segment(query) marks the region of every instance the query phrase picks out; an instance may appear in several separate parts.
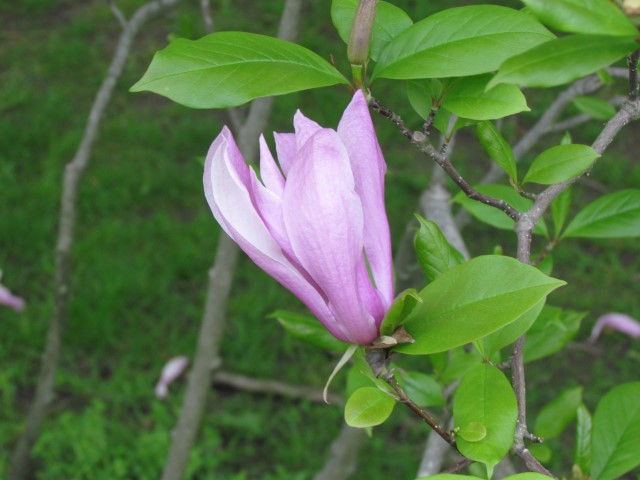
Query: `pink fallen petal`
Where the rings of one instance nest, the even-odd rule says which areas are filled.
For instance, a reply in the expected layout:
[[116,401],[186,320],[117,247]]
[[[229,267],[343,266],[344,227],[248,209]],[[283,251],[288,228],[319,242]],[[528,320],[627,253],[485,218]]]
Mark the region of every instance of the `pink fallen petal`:
[[598,339],[604,329],[609,329],[619,331],[633,338],[640,338],[640,322],[625,314],[612,312],[599,317],[591,333],[590,340],[593,343]]
[[0,283],[0,305],[4,305],[12,309],[17,312],[23,311],[26,305],[25,301],[20,297],[14,295],[4,286]]
[[183,374],[189,363],[189,359],[184,356],[179,356],[171,359],[165,364],[162,370],[160,378],[155,388],[155,394],[158,399],[165,399],[168,394],[168,389],[169,385]]

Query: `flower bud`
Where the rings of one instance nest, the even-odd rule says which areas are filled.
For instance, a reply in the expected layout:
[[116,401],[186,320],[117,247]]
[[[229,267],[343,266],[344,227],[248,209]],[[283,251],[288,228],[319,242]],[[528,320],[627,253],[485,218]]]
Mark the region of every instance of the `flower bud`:
[[356,66],[365,65],[369,56],[369,50],[376,10],[377,0],[360,0],[360,2],[355,15],[349,40],[347,53],[348,59],[352,65]]

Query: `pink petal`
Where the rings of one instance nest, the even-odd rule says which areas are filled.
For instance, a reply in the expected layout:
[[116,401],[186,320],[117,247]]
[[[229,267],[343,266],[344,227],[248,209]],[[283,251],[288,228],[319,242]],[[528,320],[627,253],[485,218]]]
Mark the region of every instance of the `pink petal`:
[[0,305],[4,305],[12,309],[17,312],[21,312],[25,309],[26,305],[25,301],[20,297],[13,295],[7,288],[0,284]]
[[296,154],[297,152],[295,134],[291,133],[280,133],[274,132],[274,136],[278,161],[285,176],[288,176],[289,171],[295,160]]
[[605,328],[619,331],[633,338],[640,338],[640,323],[631,317],[625,314],[612,312],[599,317],[592,331],[590,339],[591,342],[595,342]]
[[260,144],[260,173],[262,181],[267,189],[274,193],[279,197],[282,197],[285,181],[267,145],[263,135],[261,135],[259,140]]
[[354,188],[354,181],[346,150],[335,131],[322,128],[309,138],[298,152],[297,158],[288,175],[283,198],[284,222],[296,257],[322,290],[329,302],[329,306],[335,317],[346,328],[348,342],[363,344],[370,343],[377,335],[376,321],[363,307],[360,297],[358,275],[363,263],[363,219],[362,206]]
[[172,383],[184,373],[189,363],[189,358],[182,356],[172,358],[166,363],[163,368],[158,382],[155,388],[155,393],[157,398],[162,399],[166,398],[168,394],[168,386]]
[[386,164],[379,146],[365,97],[362,91],[358,90],[342,116],[337,131],[348,151],[356,187],[356,191],[362,202],[364,214],[364,247],[377,288],[381,293],[388,307],[393,302],[393,278],[390,235],[384,200],[384,177],[386,170]]
[[[266,201],[257,200],[257,186],[252,184],[252,175],[255,175],[244,161],[229,130],[225,127],[210,148],[205,164],[204,181],[205,195],[214,216],[226,232],[256,264],[302,300],[315,316],[328,322],[332,321],[333,316],[322,295],[288,259],[256,209],[256,203],[265,210],[266,217],[272,222],[271,227],[277,224],[275,212],[267,212]],[[345,339],[345,333],[340,325],[333,325],[330,331],[339,339]]]

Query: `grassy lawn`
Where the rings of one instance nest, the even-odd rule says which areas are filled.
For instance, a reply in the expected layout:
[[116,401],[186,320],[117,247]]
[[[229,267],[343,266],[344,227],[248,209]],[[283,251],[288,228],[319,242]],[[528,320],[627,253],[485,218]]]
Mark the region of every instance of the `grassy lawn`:
[[[38,479],[156,479],[161,471],[186,382],[175,383],[167,402],[153,397],[153,387],[163,363],[174,356],[193,354],[204,298],[207,271],[212,262],[219,230],[202,195],[202,157],[226,120],[224,112],[192,111],[150,94],[129,94],[128,89],[142,74],[154,52],[165,45],[168,34],[196,39],[204,33],[197,2],[182,2],[178,9],[149,23],[141,34],[109,106],[81,188],[74,258],[73,293],[57,386],[59,394],[35,451]],[[104,1],[0,0],[0,146],[0,262],[4,283],[27,300],[29,306],[22,315],[0,309],[0,473],[4,470],[31,401],[52,302],[53,255],[63,168],[75,153],[93,97],[106,71],[120,28]],[[212,392],[199,439],[192,456],[188,478],[243,479],[307,480],[322,466],[328,447],[342,424],[340,407],[222,388]],[[236,275],[222,351],[225,369],[247,375],[321,388],[338,359],[289,338],[268,314],[278,308],[303,309],[298,301],[242,256]],[[554,294],[552,303],[590,312],[577,339],[583,342],[599,313],[618,310],[640,318],[637,296],[640,245],[633,240],[576,242],[561,246],[555,255],[555,276],[569,280],[569,286]],[[637,379],[640,360],[636,343],[614,335],[605,337],[597,351],[573,348],[557,356],[530,365],[529,390],[532,407],[546,403],[565,387],[583,384],[588,408],[616,383]],[[363,460],[357,478],[414,478],[427,430],[398,407],[391,421],[376,430],[361,452]],[[375,119],[389,166],[387,201],[395,246],[412,214],[432,168],[406,145],[390,124]],[[270,130],[288,131],[296,107],[326,126],[335,126],[348,97],[344,91],[337,88],[278,98]],[[640,186],[640,167],[637,161],[638,126],[630,126],[591,176],[606,189]],[[275,33],[281,1],[214,2],[216,29]],[[329,2],[307,2],[301,42],[326,57],[344,52],[328,16]],[[490,253],[497,243],[513,255],[513,235],[472,224],[466,232],[473,254]],[[472,133],[461,133],[456,154],[470,178],[480,177],[477,146]],[[410,121],[418,122],[393,86],[381,85],[378,94]],[[404,2],[415,20],[435,9],[426,2]],[[591,143],[601,124],[593,121],[574,140]],[[583,186],[575,195],[582,205],[600,193]],[[121,9],[129,16],[144,0],[121,0]],[[547,101],[534,92],[529,103],[534,107]],[[337,391],[345,380],[340,377],[333,386]]]

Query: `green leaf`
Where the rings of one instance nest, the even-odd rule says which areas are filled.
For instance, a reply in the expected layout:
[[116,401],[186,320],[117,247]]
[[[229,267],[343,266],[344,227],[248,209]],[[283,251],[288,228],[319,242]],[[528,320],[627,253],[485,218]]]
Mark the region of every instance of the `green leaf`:
[[452,82],[442,102],[443,106],[459,117],[477,120],[485,120],[498,119],[524,111],[529,111],[525,97],[516,85],[502,84],[488,90],[484,90],[492,76],[487,74],[457,79]]
[[471,476],[467,475],[447,474],[438,474],[434,475],[430,475],[425,477],[421,477],[416,480],[486,480],[481,477]]
[[577,413],[576,442],[574,456],[574,464],[580,467],[581,471],[586,475],[591,470],[592,454],[592,419],[590,414],[586,407],[582,404],[578,408]]
[[322,349],[343,352],[347,349],[348,344],[337,339],[332,335],[328,331],[318,320],[313,317],[282,310],[278,310],[269,315],[270,318],[275,318],[292,337],[309,344]]
[[165,96],[176,102],[192,108],[224,108],[243,104],[255,98],[283,94],[332,85],[349,83],[332,65],[313,52],[299,45],[267,36],[241,32],[218,32],[197,40],[177,39],[156,53],[146,73],[129,91],[149,91]]
[[564,238],[576,237],[581,238],[604,238],[635,237],[640,236],[640,190],[623,190],[618,192],[602,196],[579,212],[570,223],[562,236]]
[[[513,220],[505,213],[498,209],[467,197],[463,192],[458,192],[451,201],[458,203],[463,207],[475,218],[496,228],[513,231],[515,224]],[[479,192],[505,201],[521,212],[527,212],[534,202],[521,196],[513,188],[504,185],[488,184],[473,186]],[[543,235],[548,238],[548,231],[545,223],[541,220],[536,226],[534,233]]]
[[[460,379],[467,372],[482,362],[482,358],[478,351],[474,349],[467,351],[462,347],[458,347],[442,355],[446,355],[446,366],[439,377],[446,386]],[[433,354],[428,358],[434,358]]]
[[424,408],[429,407],[441,407],[445,405],[445,400],[443,388],[433,377],[420,372],[406,372],[397,374],[398,381],[405,391],[411,400],[419,406]]
[[573,187],[571,186],[563,191],[551,204],[551,209],[554,226],[554,238],[560,238],[562,230],[568,216],[573,197]]
[[557,438],[562,432],[576,417],[578,408],[582,405],[582,392],[583,388],[580,386],[565,390],[555,399],[544,407],[540,412],[536,421],[534,430],[535,434],[547,440]]
[[546,305],[538,318],[529,330],[526,339],[524,353],[524,360],[527,362],[533,361],[555,353],[561,349],[570,341],[574,338],[578,331],[582,319],[586,316],[586,312],[577,312]]
[[427,279],[432,281],[446,271],[464,262],[464,258],[462,254],[452,246],[448,242],[435,222],[417,216],[420,226],[414,240],[414,246],[419,263]]
[[[370,59],[377,60],[380,54],[390,41],[413,24],[412,20],[405,11],[394,5],[384,1],[379,1],[376,8],[376,15],[373,28],[370,49]],[[341,38],[347,44],[348,44],[354,18],[360,0],[333,0],[331,6],[331,19]]]
[[578,97],[574,97],[572,102],[577,109],[594,119],[599,120],[608,120],[616,114],[616,110],[610,103],[603,99],[589,96],[582,96]]
[[526,312],[513,322],[493,333],[485,337],[481,341],[485,357],[491,357],[494,353],[516,341],[522,335],[528,331],[538,317],[544,306],[545,300],[543,299],[536,305]]
[[619,477],[640,464],[639,446],[640,442],[640,382],[631,382],[616,387],[606,394],[599,403],[594,414],[592,444],[593,455],[591,473],[592,480],[611,480]]
[[619,37],[596,35],[575,34],[555,39],[533,48],[519,55],[511,57],[501,65],[497,73],[489,83],[488,87],[503,83],[510,83],[533,87],[548,87],[564,84],[594,72],[613,63],[639,47],[634,37]]
[[549,40],[555,37],[531,16],[516,10],[498,6],[480,5],[448,9],[435,14],[413,25],[392,40],[382,53],[373,73],[373,78],[413,79],[467,76],[490,72],[496,70],[504,60]]
[[517,170],[515,158],[511,148],[494,125],[490,122],[480,122],[477,126],[477,136],[482,146],[492,160],[505,171],[510,178],[517,182]]
[[462,128],[477,123],[473,120],[461,118],[454,115],[445,108],[441,107],[436,114],[434,119],[433,126],[449,141],[453,133]]
[[523,264],[512,258],[499,256],[480,256],[445,272],[421,291],[420,296],[423,300],[406,319],[404,326],[417,342],[394,347],[398,351],[410,354],[428,354],[448,350],[485,336],[514,321],[565,282],[546,276],[533,267]]
[[414,109],[423,120],[427,120],[431,113],[434,104],[439,100],[442,93],[442,83],[436,79],[427,79],[423,80],[415,80],[407,82],[407,94],[409,102]]
[[416,305],[422,301],[416,289],[411,288],[400,293],[394,300],[391,306],[387,312],[381,324],[380,331],[381,335],[392,335],[399,326],[403,324],[410,312],[414,309]]
[[542,23],[554,29],[565,32],[611,35],[638,35],[637,31],[632,23],[621,10],[608,0],[522,0],[524,4],[528,6]]
[[503,480],[547,480],[551,477],[539,473],[531,472],[524,472],[526,473],[521,473],[505,477]]
[[482,423],[476,422],[470,422],[456,432],[456,436],[463,439],[468,442],[475,443],[473,442],[478,442],[486,438],[487,434],[486,426]]
[[561,139],[560,144],[563,145],[574,143],[573,142],[571,135],[569,131],[568,132],[567,130]]
[[493,468],[508,452],[513,442],[518,412],[515,394],[509,382],[501,371],[495,367],[485,364],[481,364],[466,374],[462,379],[454,397],[453,414],[455,427],[462,431],[469,429],[475,432],[479,430],[476,426],[472,429],[469,424],[478,424],[484,426],[487,435],[480,439],[475,436],[474,441],[469,441],[461,436],[456,436],[456,444],[460,452],[467,458],[482,462]]
[[384,422],[391,414],[395,404],[394,398],[387,393],[375,387],[363,387],[356,390],[349,398],[345,406],[344,416],[347,424],[352,427],[357,428],[363,428],[375,426]]
[[564,145],[558,145],[548,149],[536,157],[524,178],[523,183],[531,182],[548,185],[565,181],[577,176],[586,170],[600,155],[587,145],[573,144],[568,144]]

